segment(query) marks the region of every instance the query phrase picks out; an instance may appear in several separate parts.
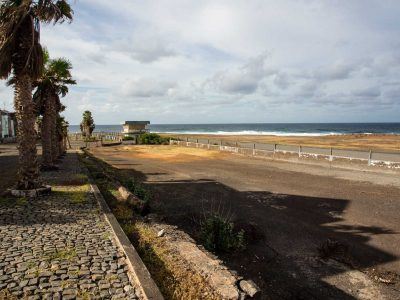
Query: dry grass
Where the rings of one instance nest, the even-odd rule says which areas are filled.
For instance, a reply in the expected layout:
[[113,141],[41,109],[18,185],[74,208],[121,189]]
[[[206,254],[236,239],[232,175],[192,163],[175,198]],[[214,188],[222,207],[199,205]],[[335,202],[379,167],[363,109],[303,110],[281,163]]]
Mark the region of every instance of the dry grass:
[[136,247],[140,254],[143,260],[166,299],[211,299],[216,300],[221,299],[219,295],[212,291],[209,285],[202,276],[189,269],[187,265],[164,240],[159,238],[154,230],[147,224],[141,222],[138,222],[125,228],[128,234],[133,234],[136,238]]
[[396,151],[400,151],[400,135],[392,135],[376,134],[372,135],[360,134],[354,134],[350,135],[342,135],[320,136],[315,137],[281,136],[251,135],[239,135],[235,136],[219,135],[175,135],[183,139],[187,137],[215,140],[252,142],[278,144],[297,145],[320,147],[328,148],[331,147],[347,149],[369,150]]
[[78,204],[85,203],[87,199],[88,194],[90,190],[90,185],[88,184],[82,184],[84,185],[68,186],[56,186],[52,187],[53,192],[56,193],[60,193],[65,194],[65,198],[66,196],[70,201],[70,202],[74,204]]
[[98,148],[90,150],[95,154],[109,154],[118,151],[115,155],[120,159],[125,158],[137,157],[141,158],[150,159],[155,159],[170,162],[184,162],[196,160],[211,159],[221,157],[228,154],[212,150],[208,150],[192,148],[179,147],[166,145],[145,146],[141,145],[142,146],[130,146],[114,147],[113,149],[105,148]]
[[75,249],[66,248],[64,249],[58,250],[50,255],[50,260],[65,260],[67,261],[72,260],[72,259],[77,257],[77,253]]

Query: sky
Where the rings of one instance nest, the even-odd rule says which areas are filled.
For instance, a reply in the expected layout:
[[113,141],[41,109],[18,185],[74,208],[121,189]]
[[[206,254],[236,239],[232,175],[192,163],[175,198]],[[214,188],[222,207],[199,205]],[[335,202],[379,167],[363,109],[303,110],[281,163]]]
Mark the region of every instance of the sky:
[[[228,1],[150,0],[77,0],[70,1],[75,12],[73,23],[42,26],[41,41],[48,49],[52,57],[67,57],[72,63],[74,76],[78,83],[62,101],[68,107],[64,113],[70,124],[79,124],[84,110],[92,111],[96,124],[119,124],[126,120],[149,120],[154,124],[185,123],[332,122],[400,122],[400,0],[319,0],[259,0]],[[12,109],[12,89],[0,84],[0,106]]]

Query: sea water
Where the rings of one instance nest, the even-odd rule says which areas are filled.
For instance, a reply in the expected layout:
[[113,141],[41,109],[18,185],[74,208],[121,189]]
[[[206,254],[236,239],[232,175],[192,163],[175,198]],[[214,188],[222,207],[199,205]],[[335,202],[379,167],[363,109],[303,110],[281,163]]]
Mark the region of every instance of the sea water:
[[[253,124],[150,124],[150,132],[178,134],[198,134],[221,135],[265,135],[288,136],[320,136],[327,135],[350,134],[400,134],[400,123],[257,123]],[[118,132],[122,131],[122,125],[96,125],[95,131],[108,132]],[[71,125],[69,128],[70,132],[80,132],[79,125]]]

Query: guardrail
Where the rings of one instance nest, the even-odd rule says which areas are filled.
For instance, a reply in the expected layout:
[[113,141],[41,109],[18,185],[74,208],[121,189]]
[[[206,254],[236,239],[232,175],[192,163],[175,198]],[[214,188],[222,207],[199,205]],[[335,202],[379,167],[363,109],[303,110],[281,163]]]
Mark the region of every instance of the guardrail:
[[212,139],[190,138],[186,138],[186,140],[174,139],[169,140],[171,145],[177,145],[217,150],[251,155],[255,156],[259,155],[266,156],[271,156],[275,158],[281,154],[287,154],[296,156],[299,158],[320,158],[332,161],[338,159],[354,160],[367,162],[369,166],[380,164],[390,165],[396,168],[400,168],[400,152],[383,152],[368,150],[357,150],[333,148],[327,148],[297,145],[274,144],[219,140]]
[[[121,141],[123,137],[123,134],[120,132],[94,132],[90,135],[93,139],[111,141]],[[68,135],[71,141],[83,141],[84,139],[84,135],[83,137],[82,133],[69,133]]]

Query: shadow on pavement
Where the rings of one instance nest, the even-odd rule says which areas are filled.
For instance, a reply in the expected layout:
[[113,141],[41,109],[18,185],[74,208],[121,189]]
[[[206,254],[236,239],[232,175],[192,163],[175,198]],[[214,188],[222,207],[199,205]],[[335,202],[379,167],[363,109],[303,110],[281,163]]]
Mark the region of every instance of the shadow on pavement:
[[[349,200],[299,196],[295,195],[274,194],[267,191],[239,191],[211,179],[204,178],[200,180],[156,181],[146,182],[148,175],[136,170],[117,168],[106,165],[122,178],[127,179],[132,178],[141,182],[152,191],[153,197],[151,207],[153,211],[163,216],[166,223],[177,226],[189,234],[200,243],[199,236],[199,223],[205,212],[220,210],[240,228],[245,230],[248,241],[247,249],[241,253],[219,255],[229,267],[235,270],[244,277],[253,279],[263,291],[259,299],[354,299],[346,290],[354,289],[356,284],[339,275],[353,269],[373,268],[387,262],[398,260],[396,256],[376,248],[368,244],[372,235],[387,234],[398,234],[390,229],[373,226],[339,224],[342,220],[340,216],[350,204]],[[320,250],[328,239],[336,241],[346,249],[345,253],[335,253],[335,260],[330,259],[324,260],[320,258]],[[338,274],[339,279],[332,280]],[[335,280],[343,281],[334,284]]]

